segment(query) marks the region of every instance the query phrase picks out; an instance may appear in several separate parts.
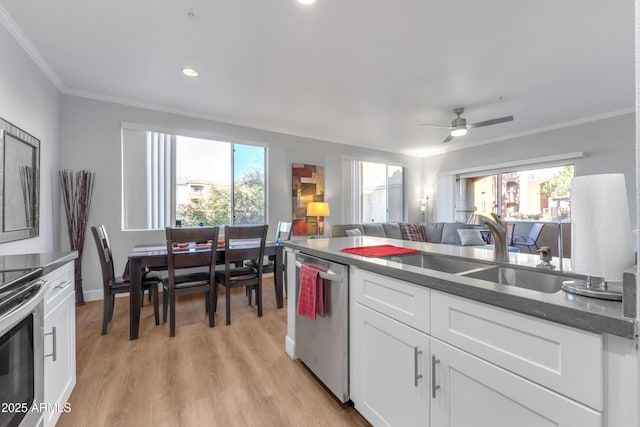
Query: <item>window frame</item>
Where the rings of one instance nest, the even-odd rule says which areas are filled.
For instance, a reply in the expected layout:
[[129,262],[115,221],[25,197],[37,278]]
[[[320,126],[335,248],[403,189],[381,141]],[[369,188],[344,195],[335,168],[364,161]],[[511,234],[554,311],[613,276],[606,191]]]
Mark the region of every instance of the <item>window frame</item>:
[[[260,142],[245,140],[195,131],[176,130],[175,129],[121,122],[121,159],[120,163],[121,173],[121,204],[120,208],[121,222],[121,231],[156,231],[161,230],[165,228],[127,228],[125,221],[125,208],[126,204],[124,163],[125,149],[125,131],[155,132],[172,135],[176,138],[176,145],[178,137],[195,138],[229,144],[231,154],[229,159],[230,163],[229,221],[228,225],[235,225],[234,209],[235,173],[235,145],[240,145],[264,148],[264,224],[269,224],[269,144]],[[177,158],[174,145],[172,152],[169,170],[165,172],[171,175],[172,197],[169,202],[171,206],[170,224],[164,226],[174,226],[176,221],[177,204],[176,200],[177,188],[177,172],[176,164]]]

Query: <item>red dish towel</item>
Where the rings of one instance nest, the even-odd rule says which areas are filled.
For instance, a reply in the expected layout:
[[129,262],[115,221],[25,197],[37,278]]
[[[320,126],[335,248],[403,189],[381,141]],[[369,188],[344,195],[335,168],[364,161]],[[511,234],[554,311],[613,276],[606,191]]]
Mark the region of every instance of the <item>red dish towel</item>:
[[297,309],[297,315],[308,317],[310,319],[315,320],[316,314],[317,288],[317,284],[320,279],[319,276],[320,271],[316,269],[303,264],[300,268],[300,286]]
[[345,248],[341,249],[341,251],[352,254],[357,255],[371,257],[375,257],[388,256],[412,253],[420,252],[420,250],[400,247],[391,245],[378,245],[376,246],[368,246]]

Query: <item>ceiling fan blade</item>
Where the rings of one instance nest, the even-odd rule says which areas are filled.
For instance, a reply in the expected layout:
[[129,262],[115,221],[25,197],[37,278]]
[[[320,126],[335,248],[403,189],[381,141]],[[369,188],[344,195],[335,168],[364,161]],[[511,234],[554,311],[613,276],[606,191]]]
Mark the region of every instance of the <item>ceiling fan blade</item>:
[[428,124],[420,124],[419,126],[436,128],[452,130],[452,128],[451,126],[447,126]]
[[450,141],[454,138],[450,133],[443,141],[443,143],[446,143]]
[[513,116],[506,116],[504,117],[498,118],[485,121],[467,125],[469,129],[470,128],[474,128],[488,126],[511,121],[515,120]]

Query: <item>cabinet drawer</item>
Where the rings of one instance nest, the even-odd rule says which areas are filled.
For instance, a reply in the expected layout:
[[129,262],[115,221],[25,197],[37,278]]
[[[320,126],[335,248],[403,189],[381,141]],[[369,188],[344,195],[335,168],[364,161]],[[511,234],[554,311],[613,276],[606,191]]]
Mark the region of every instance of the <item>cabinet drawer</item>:
[[603,345],[602,336],[463,298],[432,291],[431,300],[432,331],[433,336],[499,366],[583,403],[597,410],[603,410]]
[[47,290],[45,294],[45,311],[47,312],[53,309],[63,301],[69,294],[74,292],[74,262],[72,261],[57,269],[43,276],[42,279],[46,281]]
[[417,285],[380,275],[352,267],[350,280],[351,298],[361,304],[426,333],[430,331],[430,318],[429,313],[430,289]]

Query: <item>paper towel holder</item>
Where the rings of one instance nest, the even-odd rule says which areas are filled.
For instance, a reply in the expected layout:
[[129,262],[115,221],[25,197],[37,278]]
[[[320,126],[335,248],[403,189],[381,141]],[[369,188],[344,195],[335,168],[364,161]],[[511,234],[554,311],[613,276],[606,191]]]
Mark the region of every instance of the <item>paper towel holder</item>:
[[[560,287],[565,291],[574,294],[595,298],[616,301],[622,301],[622,294],[623,293],[608,289],[608,284],[604,279],[591,276],[587,276],[586,280],[578,280],[564,281]],[[599,282],[595,281],[599,278]]]
[[571,186],[572,234],[572,255],[571,260],[574,273],[585,276],[586,280],[563,281],[562,289],[569,293],[607,300],[622,301],[622,293],[608,287],[613,283],[622,283],[623,271],[631,266],[634,260],[624,174],[609,174],[587,175],[573,178]]

